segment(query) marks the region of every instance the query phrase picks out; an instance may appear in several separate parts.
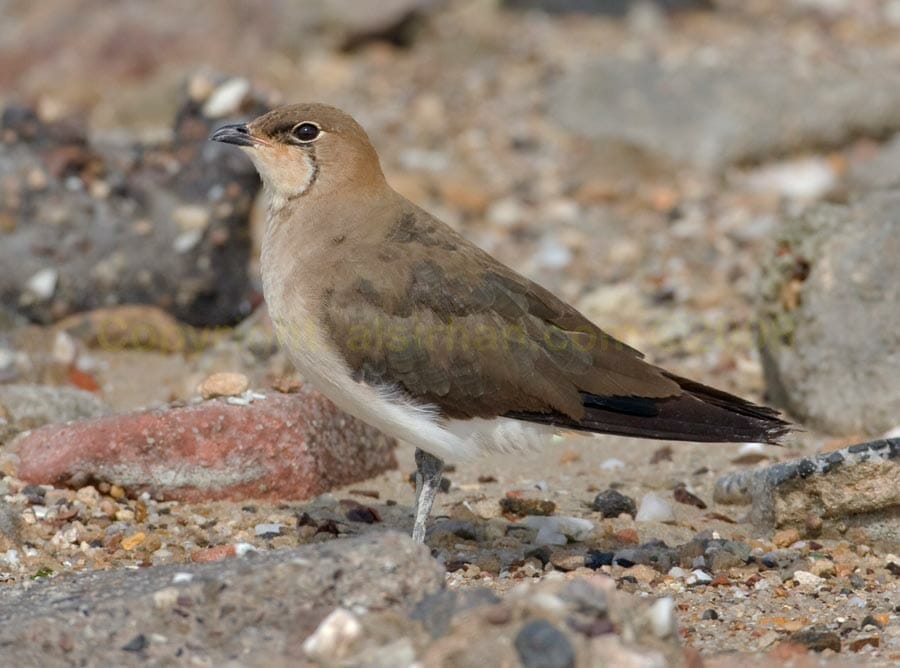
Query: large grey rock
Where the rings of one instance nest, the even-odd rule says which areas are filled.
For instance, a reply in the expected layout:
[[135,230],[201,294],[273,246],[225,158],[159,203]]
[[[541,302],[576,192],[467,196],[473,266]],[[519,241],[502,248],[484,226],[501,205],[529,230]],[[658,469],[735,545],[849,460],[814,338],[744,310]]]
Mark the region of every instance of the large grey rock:
[[896,438],[859,444],[840,450],[792,460],[753,470],[730,473],[717,480],[714,496],[718,503],[752,503],[750,518],[754,525],[763,530],[793,526],[803,533],[840,534],[851,528],[863,528],[870,540],[892,551],[900,550],[900,487],[897,482],[900,471],[900,439]]
[[900,192],[873,194],[849,206],[819,205],[786,224],[777,242],[777,250],[763,268],[759,320],[759,343],[768,388],[771,398],[805,424],[830,433],[879,435],[900,424],[900,223]]
[[53,423],[60,423],[107,414],[110,410],[101,400],[89,392],[72,387],[63,386],[59,387],[35,385],[0,385],[0,445],[20,432]]
[[206,665],[277,668],[302,665],[383,668],[406,666],[490,666],[526,664],[530,666],[633,665],[650,666],[683,665],[687,661],[679,642],[673,599],[641,600],[616,590],[614,579],[604,576],[571,580],[556,574],[533,586],[522,585],[499,597],[487,590],[443,590],[444,572],[424,547],[399,534],[389,532],[309,546],[255,554],[209,564],[186,564],[61,576],[0,589],[0,653],[4,666],[139,665],[169,666]]
[[673,162],[687,162],[712,171],[733,162],[761,158],[811,146],[836,144],[863,133],[879,134],[900,126],[900,69],[895,62],[876,52],[846,50],[829,59],[796,53],[779,44],[754,43],[754,50],[720,48],[712,53],[703,52],[682,60],[662,61],[647,55],[634,59],[605,55],[576,67],[561,78],[550,97],[549,112],[568,129],[605,145],[630,144]]
[[279,666],[303,665],[303,642],[336,606],[358,614],[389,609],[408,611],[422,597],[443,587],[443,572],[424,547],[394,532],[298,548],[278,550],[209,564],[168,565],[136,570],[95,571],[0,589],[0,653],[6,666],[136,665],[176,666],[187,665]]
[[847,177],[848,188],[851,192],[896,189],[900,186],[900,134],[896,134],[873,155],[866,159],[861,159],[851,164]]
[[172,144],[97,147],[88,143],[84,131],[65,121],[44,124],[30,108],[10,107],[3,112],[0,153],[0,267],[0,302],[46,324],[72,313],[120,303],[147,303],[159,305],[186,322],[198,325],[232,324],[249,312],[250,284],[247,271],[250,247],[247,219],[260,182],[251,164],[237,152],[207,141],[211,128],[228,120],[221,113],[254,115],[265,108],[235,81],[223,81],[219,90],[210,84],[209,100],[189,99],[178,113]]

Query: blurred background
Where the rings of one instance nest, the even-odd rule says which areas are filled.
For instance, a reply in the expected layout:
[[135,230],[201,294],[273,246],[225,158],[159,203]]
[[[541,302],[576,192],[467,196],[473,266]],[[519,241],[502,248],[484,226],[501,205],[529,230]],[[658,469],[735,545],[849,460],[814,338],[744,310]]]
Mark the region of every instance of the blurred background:
[[884,433],[897,425],[900,403],[897,199],[900,173],[900,6],[896,0],[451,0],[211,2],[69,0],[65,3],[0,0],[0,106],[4,107],[0,166],[0,382],[76,385],[119,410],[190,397],[199,380],[215,370],[243,371],[259,384],[293,373],[271,338],[254,264],[261,225],[256,172],[237,150],[205,141],[211,129],[290,101],[325,101],[346,109],[368,129],[392,185],[511,266],[571,301],[603,327],[676,371],[785,408],[814,431],[850,438]]

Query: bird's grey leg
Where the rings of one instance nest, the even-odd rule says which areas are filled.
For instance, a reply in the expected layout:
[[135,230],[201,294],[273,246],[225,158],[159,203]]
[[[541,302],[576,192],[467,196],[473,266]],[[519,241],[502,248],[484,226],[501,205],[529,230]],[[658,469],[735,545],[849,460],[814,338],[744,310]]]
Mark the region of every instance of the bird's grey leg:
[[415,519],[412,537],[415,542],[424,543],[427,523],[441,481],[444,462],[440,459],[418,448],[415,453],[415,459],[417,467],[416,478],[416,492]]

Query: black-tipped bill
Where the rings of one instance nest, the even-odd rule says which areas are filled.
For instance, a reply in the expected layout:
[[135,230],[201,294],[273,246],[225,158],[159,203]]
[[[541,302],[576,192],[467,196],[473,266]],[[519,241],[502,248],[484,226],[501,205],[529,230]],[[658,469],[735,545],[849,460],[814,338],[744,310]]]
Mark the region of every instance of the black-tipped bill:
[[218,129],[210,136],[210,140],[241,146],[253,146],[256,142],[250,133],[246,125],[242,124],[232,124],[223,126]]

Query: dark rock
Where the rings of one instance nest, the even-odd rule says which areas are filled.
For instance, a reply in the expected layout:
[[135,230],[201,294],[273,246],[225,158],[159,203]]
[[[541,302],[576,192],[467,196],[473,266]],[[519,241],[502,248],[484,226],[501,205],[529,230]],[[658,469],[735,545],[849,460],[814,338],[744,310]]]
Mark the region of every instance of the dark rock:
[[837,652],[841,652],[841,640],[837,633],[836,633],[812,627],[795,632],[789,638],[789,642],[800,645],[811,651],[815,651],[819,652],[829,649]]
[[27,485],[20,491],[26,498],[29,504],[36,505],[40,505],[44,503],[46,492],[44,488],[38,485]]
[[637,512],[637,506],[635,501],[631,498],[613,489],[608,489],[597,494],[592,503],[592,510],[600,512],[603,517],[617,517],[621,514],[625,513],[634,517]]
[[888,331],[900,331],[900,268],[895,258],[900,256],[900,240],[895,223],[900,215],[900,192],[870,194],[850,205],[820,205],[787,222],[777,240],[776,250],[763,266],[758,337],[768,390],[773,400],[808,425],[835,434],[881,434],[896,426],[900,405],[900,363],[895,344],[882,335]]
[[[33,117],[18,111],[8,113],[16,130],[0,156],[0,179],[14,188],[0,205],[0,215],[13,221],[12,229],[0,230],[0,301],[42,323],[50,323],[72,313],[118,303],[146,303],[159,305],[186,322],[198,325],[233,324],[250,311],[250,284],[247,272],[250,249],[248,215],[260,182],[252,165],[242,155],[206,141],[211,129],[226,119],[205,117],[200,104],[190,101],[179,110],[172,145],[91,147],[83,134],[64,131],[65,124],[40,124],[32,133]],[[255,115],[266,107],[248,96],[238,113]]]
[[662,541],[653,540],[636,548],[626,548],[615,551],[614,563],[624,567],[628,567],[638,564],[647,565],[665,574],[674,566],[679,563],[680,559],[677,549],[669,547]]
[[591,550],[586,553],[584,563],[586,568],[597,569],[603,566],[612,566],[615,553],[613,552],[608,552],[593,550]]
[[540,619],[536,619],[526,623],[515,637],[515,646],[523,668],[575,668],[575,651],[565,634],[548,621]]
[[370,524],[381,522],[382,518],[377,509],[357,503],[347,509],[345,515],[349,521]]
[[636,564],[632,557],[632,550],[617,551],[614,556],[614,564],[626,568],[630,568]]
[[718,620],[719,616],[715,609],[706,609],[701,615],[701,619],[706,620]]
[[758,562],[767,568],[778,568],[781,563],[778,557],[777,552],[767,552],[758,558]]
[[138,634],[121,648],[123,651],[134,652],[142,652],[149,644],[147,637],[143,634]]
[[675,501],[686,505],[690,505],[702,509],[706,509],[707,505],[703,500],[686,489],[685,485],[682,483],[674,487],[673,494]]
[[[178,664],[204,663],[225,664],[237,656],[253,658],[247,665],[296,665],[299,645],[335,607],[364,610],[394,610],[404,617],[421,598],[442,590],[445,575],[426,549],[400,534],[390,532],[296,548],[282,549],[206,564],[185,563],[139,569],[83,572],[64,578],[45,578],[23,585],[9,585],[0,589],[0,642],[5,666],[102,665],[122,651],[153,653],[157,656],[179,656]],[[40,642],[61,628],[72,635],[72,643]],[[136,640],[136,628],[146,640]]]

